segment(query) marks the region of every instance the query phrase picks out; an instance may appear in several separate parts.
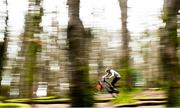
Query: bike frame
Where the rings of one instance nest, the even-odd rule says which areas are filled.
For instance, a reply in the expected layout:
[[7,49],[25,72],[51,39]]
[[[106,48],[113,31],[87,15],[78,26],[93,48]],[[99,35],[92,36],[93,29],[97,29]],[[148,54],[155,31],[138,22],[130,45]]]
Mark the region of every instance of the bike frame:
[[102,79],[97,83],[101,85],[100,86],[99,90],[103,90],[103,88],[114,97],[116,97],[117,93],[120,93],[116,90],[115,90],[113,86],[107,81],[106,80],[104,77],[103,79]]

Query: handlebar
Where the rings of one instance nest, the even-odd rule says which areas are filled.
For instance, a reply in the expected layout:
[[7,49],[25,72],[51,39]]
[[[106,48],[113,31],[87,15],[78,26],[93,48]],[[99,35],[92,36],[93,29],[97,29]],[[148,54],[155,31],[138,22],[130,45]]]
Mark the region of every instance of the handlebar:
[[108,82],[105,80],[110,78],[108,78],[101,78],[101,81],[106,82]]

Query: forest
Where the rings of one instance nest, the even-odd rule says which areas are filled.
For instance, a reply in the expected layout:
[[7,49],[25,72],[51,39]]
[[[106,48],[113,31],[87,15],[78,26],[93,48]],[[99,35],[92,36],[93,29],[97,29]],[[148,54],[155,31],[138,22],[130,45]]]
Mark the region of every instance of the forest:
[[[54,108],[83,107],[111,108],[122,107],[142,107],[153,108],[180,107],[180,0],[0,0],[0,108]],[[104,84],[100,90],[98,84],[103,80],[107,67],[116,71],[120,76],[120,80],[117,81],[116,86],[112,88],[119,92],[114,95],[107,90]],[[107,83],[111,85],[115,76],[107,79]]]

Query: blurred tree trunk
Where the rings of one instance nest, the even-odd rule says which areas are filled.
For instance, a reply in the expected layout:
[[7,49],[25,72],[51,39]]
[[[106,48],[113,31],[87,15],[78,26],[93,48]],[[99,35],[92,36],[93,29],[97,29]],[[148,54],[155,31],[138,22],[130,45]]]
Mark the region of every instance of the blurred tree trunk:
[[[0,42],[0,95],[3,95],[3,91],[1,91],[2,89],[1,88],[2,74],[3,70],[3,66],[6,54],[7,42],[7,33],[5,33],[4,37],[5,35],[4,40],[4,42]],[[7,32],[6,30],[5,32]]]
[[[29,3],[29,7],[28,12],[25,18],[25,31],[23,35],[23,52],[25,59],[24,67],[24,71],[25,72],[21,73],[21,79],[20,96],[23,97],[27,97],[31,98],[33,95],[33,82],[36,70],[36,56],[38,49],[39,51],[40,45],[40,41],[36,38],[34,36],[39,34],[41,29],[39,25],[40,25],[42,13],[42,9],[40,5],[40,1],[42,0],[36,0],[34,1],[30,0]],[[37,8],[38,7],[40,8]]]
[[[3,71],[3,60],[4,60],[4,52],[6,52],[4,51],[5,50],[5,41],[4,42],[0,42],[0,95],[2,95],[2,91],[1,90],[2,71]],[[5,39],[4,39],[5,40]]]
[[167,98],[168,103],[168,107],[175,107],[180,106],[180,88],[179,83],[180,75],[179,70],[180,70],[178,62],[177,51],[178,44],[177,31],[177,18],[178,10],[177,8],[179,0],[165,0],[164,3],[164,14],[163,21],[166,23],[164,31],[166,33],[161,34],[161,41],[160,39],[161,45],[161,58],[162,66],[164,74],[164,80],[167,81],[168,87],[167,85],[167,90],[168,100]]
[[102,72],[104,72],[103,61],[103,55],[101,54],[103,54],[101,50],[99,53],[98,51],[98,63],[97,61],[98,65],[98,69],[96,70],[98,70],[98,74],[97,79],[101,79],[101,78],[104,73]]
[[[2,90],[1,87],[2,76],[3,68],[4,61],[6,57],[6,53],[8,41],[7,36],[8,38],[8,33],[7,29],[8,25],[8,10],[6,10],[5,26],[4,35],[4,41],[2,42],[0,42],[0,96],[1,95],[3,94],[3,91],[1,91]],[[5,0],[5,2],[6,8],[8,5],[8,4],[7,0]]]
[[122,31],[122,47],[121,51],[122,49],[122,54],[120,60],[120,67],[122,71],[125,76],[125,85],[128,90],[131,90],[133,85],[132,84],[132,79],[130,67],[130,60],[129,55],[130,57],[129,50],[129,35],[127,27],[127,7],[128,9],[127,4],[127,0],[119,0],[119,3],[121,11],[121,15]]
[[68,8],[69,14],[69,18],[67,34],[69,43],[69,53],[71,64],[71,79],[70,90],[70,94],[72,101],[72,107],[92,107],[93,105],[93,97],[92,90],[90,86],[89,77],[88,59],[87,46],[87,39],[88,39],[86,35],[85,30],[81,21],[79,17],[79,10],[80,0],[68,0],[68,2],[69,10]]

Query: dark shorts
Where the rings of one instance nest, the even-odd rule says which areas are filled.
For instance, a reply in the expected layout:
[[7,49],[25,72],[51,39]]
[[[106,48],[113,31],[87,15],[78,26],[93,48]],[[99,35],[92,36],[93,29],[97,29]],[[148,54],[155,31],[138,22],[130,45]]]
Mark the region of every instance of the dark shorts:
[[112,81],[111,83],[114,88],[115,86],[115,84],[119,79],[120,81],[120,77],[115,77]]

